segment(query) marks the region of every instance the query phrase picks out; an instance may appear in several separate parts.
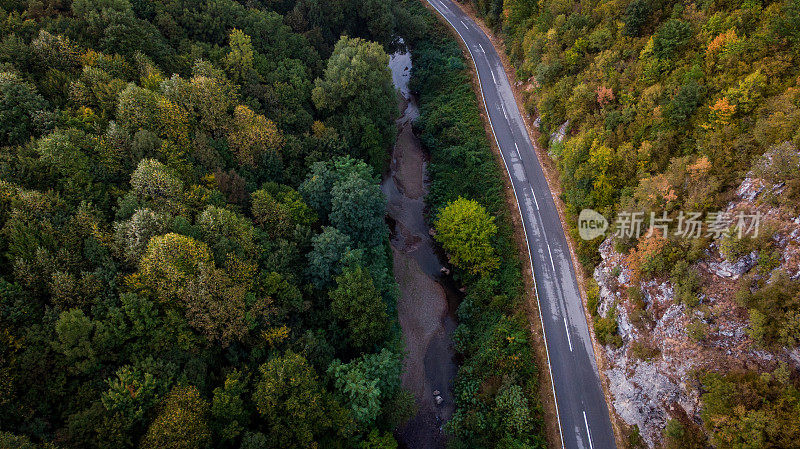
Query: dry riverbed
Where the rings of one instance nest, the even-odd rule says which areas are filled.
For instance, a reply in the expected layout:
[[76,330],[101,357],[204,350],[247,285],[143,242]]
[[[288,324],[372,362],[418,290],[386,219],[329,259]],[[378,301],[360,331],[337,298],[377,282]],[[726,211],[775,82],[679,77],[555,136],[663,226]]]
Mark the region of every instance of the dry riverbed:
[[456,325],[453,311],[459,296],[442,271],[443,266],[435,250],[424,215],[425,211],[424,197],[427,192],[426,167],[427,158],[420,142],[413,133],[412,122],[419,114],[416,101],[408,89],[411,65],[410,55],[406,53],[393,54],[390,64],[395,86],[400,91],[402,116],[397,120],[398,136],[389,170],[381,185],[387,199],[387,215],[391,228],[391,240],[394,257],[394,274],[399,286],[398,314],[404,337],[406,352],[401,384],[414,395],[418,408],[417,414],[396,434],[402,445],[410,449],[444,448],[447,440],[443,428],[444,424],[453,414],[452,382],[457,371],[451,337]]

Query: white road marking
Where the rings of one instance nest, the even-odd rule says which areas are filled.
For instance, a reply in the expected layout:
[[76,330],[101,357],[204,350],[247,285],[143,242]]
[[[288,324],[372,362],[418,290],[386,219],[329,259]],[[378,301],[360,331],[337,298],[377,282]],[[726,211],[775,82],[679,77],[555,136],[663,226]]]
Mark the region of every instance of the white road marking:
[[462,20],[460,20],[461,24],[467,29],[469,29],[469,28],[466,23]]
[[569,345],[570,351],[573,352],[573,347],[571,343],[571,339],[566,318],[565,316],[564,319],[564,323],[567,337]]
[[515,146],[517,155],[520,160],[521,160],[521,156],[518,146],[518,145],[515,141]]
[[485,50],[483,49],[482,44],[477,45],[479,46],[481,52],[485,54]]
[[554,262],[552,256],[551,250],[549,244],[549,242],[547,245],[549,256],[551,262],[551,266],[553,270],[554,274],[555,274],[556,269],[555,271]]
[[589,445],[590,449],[593,449],[593,447],[591,435],[588,424],[585,411],[583,411],[583,415],[586,429],[589,442]]
[[537,211],[539,211],[539,207],[534,190],[530,187],[531,192],[533,196],[535,203],[535,204]]
[[[497,85],[497,81],[495,77],[494,72],[491,68],[489,69],[492,77],[495,84],[496,85]],[[487,63],[488,65],[488,61],[487,59]]]

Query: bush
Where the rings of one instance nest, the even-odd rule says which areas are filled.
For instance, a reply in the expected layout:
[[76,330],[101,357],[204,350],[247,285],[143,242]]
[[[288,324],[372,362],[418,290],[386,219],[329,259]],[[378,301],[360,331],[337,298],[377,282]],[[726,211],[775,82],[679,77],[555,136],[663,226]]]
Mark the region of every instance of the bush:
[[647,344],[638,341],[634,341],[630,346],[630,351],[633,357],[639,360],[646,361],[651,361],[660,355],[660,350]]
[[691,267],[687,261],[683,260],[679,260],[673,266],[671,273],[671,278],[675,286],[675,296],[677,300],[689,306],[694,306],[698,304],[697,292],[700,286],[700,278],[696,271]]
[[609,345],[615,348],[621,347],[623,342],[621,337],[618,333],[618,324],[616,320],[616,308],[612,307],[608,312],[606,317],[598,317],[595,319],[594,326],[595,333],[598,340],[602,345]]
[[699,319],[696,319],[687,325],[687,332],[690,339],[696,342],[704,341],[707,337],[708,333],[708,325]]

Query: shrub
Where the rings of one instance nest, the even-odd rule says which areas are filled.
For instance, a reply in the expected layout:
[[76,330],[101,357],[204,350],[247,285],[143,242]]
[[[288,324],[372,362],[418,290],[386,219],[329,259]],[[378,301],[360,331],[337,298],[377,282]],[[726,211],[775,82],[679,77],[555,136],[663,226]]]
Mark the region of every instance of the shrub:
[[622,346],[622,339],[618,332],[618,324],[616,318],[616,308],[612,307],[608,312],[606,317],[596,317],[594,324],[594,328],[596,336],[599,342],[604,345],[609,345],[613,347],[618,348]]
[[647,344],[638,341],[634,341],[630,346],[630,351],[633,357],[639,360],[646,361],[651,361],[660,355],[660,350]]

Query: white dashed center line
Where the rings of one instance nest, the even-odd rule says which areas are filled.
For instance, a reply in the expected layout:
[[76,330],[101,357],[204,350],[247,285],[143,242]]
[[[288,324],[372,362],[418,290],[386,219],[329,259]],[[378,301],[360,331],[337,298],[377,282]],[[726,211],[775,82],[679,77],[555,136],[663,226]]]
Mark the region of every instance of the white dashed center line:
[[586,412],[584,410],[583,412],[583,416],[587,433],[589,444],[590,449],[593,449],[593,447],[591,435],[589,428],[588,423],[586,416]]
[[[539,207],[538,202],[536,198],[535,192],[533,190],[531,186],[530,188],[531,192],[535,202],[535,204],[537,211],[539,211]],[[548,248],[549,250],[549,245]]]
[[568,341],[569,347],[571,352],[573,352],[573,346],[572,346],[570,334],[567,322],[566,317],[564,317],[564,324]]

